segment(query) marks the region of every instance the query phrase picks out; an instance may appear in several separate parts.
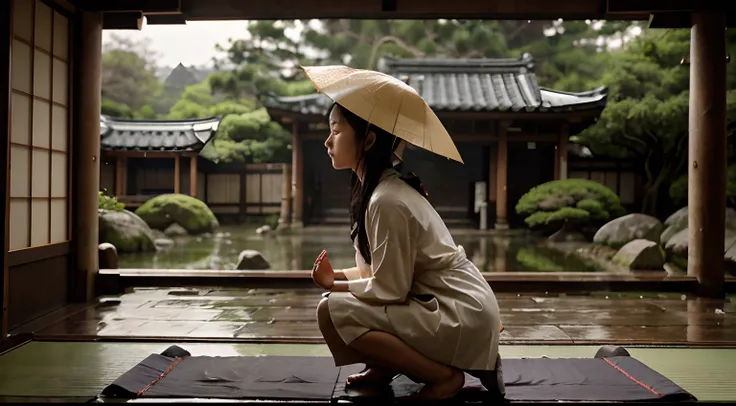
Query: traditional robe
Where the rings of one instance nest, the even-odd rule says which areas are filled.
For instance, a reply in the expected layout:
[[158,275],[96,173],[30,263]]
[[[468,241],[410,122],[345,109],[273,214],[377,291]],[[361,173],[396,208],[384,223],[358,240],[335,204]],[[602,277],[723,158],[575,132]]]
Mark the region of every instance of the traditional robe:
[[350,292],[331,292],[328,301],[330,315],[337,332],[347,345],[370,330],[384,331],[397,336],[430,359],[464,370],[491,371],[495,370],[498,352],[500,323],[499,309],[494,293],[478,269],[467,257],[462,246],[457,246],[441,217],[426,199],[400,178],[396,170],[390,169],[385,171],[369,202],[365,224],[372,257],[371,265],[366,264],[356,246],[356,258],[357,272],[346,272]]

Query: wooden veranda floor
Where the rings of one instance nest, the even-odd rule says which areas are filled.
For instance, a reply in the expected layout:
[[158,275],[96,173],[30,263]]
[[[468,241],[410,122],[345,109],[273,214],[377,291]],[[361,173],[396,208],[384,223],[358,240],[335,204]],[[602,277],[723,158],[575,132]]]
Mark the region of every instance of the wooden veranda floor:
[[[321,297],[321,291],[309,288],[292,289],[274,288],[239,289],[231,288],[135,288],[122,295],[102,297],[97,304],[71,306],[17,329],[11,333],[32,333],[37,340],[197,340],[216,341],[322,343],[315,317],[315,309]],[[730,296],[725,300],[698,299],[677,293],[629,293],[598,292],[586,294],[497,293],[505,328],[501,343],[513,344],[598,345],[605,344],[628,345],[633,344],[707,346],[736,346],[736,296]]]

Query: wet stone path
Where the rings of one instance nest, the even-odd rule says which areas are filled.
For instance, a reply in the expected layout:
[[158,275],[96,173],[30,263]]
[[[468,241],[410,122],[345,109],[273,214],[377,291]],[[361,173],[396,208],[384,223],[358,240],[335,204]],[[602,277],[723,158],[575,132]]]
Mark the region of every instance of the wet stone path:
[[[316,289],[293,289],[157,288],[137,288],[121,296],[104,297],[95,305],[65,311],[19,328],[15,332],[34,332],[37,339],[93,339],[98,338],[185,339],[290,342],[322,342],[315,318],[315,310],[323,292]],[[725,346],[736,346],[736,295],[723,300],[703,300],[678,294],[596,293],[588,295],[526,294],[512,294],[498,293],[498,298],[505,330],[502,334],[502,344],[604,344],[633,345],[639,344]]]

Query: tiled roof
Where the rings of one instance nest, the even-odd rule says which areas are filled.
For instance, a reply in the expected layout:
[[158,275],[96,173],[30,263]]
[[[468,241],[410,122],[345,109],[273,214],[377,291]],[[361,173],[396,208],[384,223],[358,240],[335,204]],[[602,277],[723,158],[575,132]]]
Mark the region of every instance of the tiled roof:
[[216,117],[188,120],[129,120],[117,119],[101,116],[101,149],[106,150],[154,151],[178,152],[199,151],[214,137],[222,118]]
[[[603,87],[586,92],[576,93],[565,92],[539,87],[534,71],[534,60],[528,53],[517,59],[407,59],[385,58],[380,63],[379,70],[408,81],[436,112],[449,111],[482,111],[511,112],[577,111],[603,108],[607,100],[607,89]],[[324,114],[331,101],[320,94],[294,97],[272,97],[267,100],[266,105],[271,108],[297,112],[304,114]]]

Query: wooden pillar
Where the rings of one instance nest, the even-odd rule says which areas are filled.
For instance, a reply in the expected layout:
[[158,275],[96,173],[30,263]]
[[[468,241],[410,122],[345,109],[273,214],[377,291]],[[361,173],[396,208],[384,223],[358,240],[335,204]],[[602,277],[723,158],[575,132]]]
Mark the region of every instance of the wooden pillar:
[[174,177],[174,191],[175,195],[180,193],[181,177],[181,173],[180,156],[178,155],[173,159],[175,160]]
[[554,179],[567,179],[568,175],[568,153],[569,131],[569,126],[567,123],[563,123],[560,129],[560,134],[557,153],[559,157],[558,167],[556,168],[557,172],[557,177]]
[[9,105],[11,97],[10,84],[11,62],[10,58],[11,28],[11,2],[5,2],[6,6],[0,6],[0,77],[8,78],[0,83],[0,128],[4,129],[5,136],[0,144],[0,154],[3,164],[4,174],[0,179],[0,189],[4,191],[5,197],[0,205],[4,214],[3,226],[4,230],[4,244],[0,274],[0,347],[6,339],[8,331],[8,307],[9,285],[9,273],[7,259],[7,255],[9,248],[9,183],[9,134],[10,122]]
[[500,122],[498,130],[497,167],[496,165],[496,214],[495,229],[504,230],[509,228],[507,218],[507,168],[508,164],[507,159],[508,142],[507,137],[507,129],[510,123],[506,122]]
[[293,210],[292,227],[299,227],[303,226],[303,161],[302,142],[299,136],[297,123],[296,122],[292,124],[292,184]]
[[553,179],[556,180],[560,179],[559,175],[560,171],[560,147],[559,142],[555,145],[554,150],[554,166]]
[[726,140],[726,62],[725,39],[725,13],[716,11],[692,13],[690,61],[689,125],[688,216],[689,241],[688,248],[688,275],[696,276],[699,283],[698,295],[708,297],[724,297],[724,250],[727,145]]
[[240,210],[240,214],[243,218],[247,217],[248,213],[247,206],[247,164],[243,164],[243,169],[240,174],[240,192],[239,196]]
[[126,158],[121,156],[116,156],[115,183],[115,197],[118,198],[126,194],[127,160]]
[[290,164],[282,164],[282,174],[283,178],[282,183],[282,189],[281,210],[278,228],[289,228],[291,222],[292,206],[292,198],[291,194],[292,184],[292,169]]
[[197,168],[197,156],[192,156],[190,160],[190,180],[189,184],[190,188],[190,196],[196,197],[197,193],[197,173],[198,175]]
[[76,40],[74,51],[77,56],[74,75],[75,83],[74,111],[75,115],[72,162],[74,171],[73,180],[74,192],[72,205],[74,209],[73,222],[73,245],[75,252],[72,256],[75,261],[73,268],[72,300],[84,302],[92,300],[95,296],[94,284],[99,267],[98,260],[98,223],[97,219],[100,166],[99,162],[100,148],[101,73],[102,31],[102,13],[84,12],[81,17],[81,22]]

